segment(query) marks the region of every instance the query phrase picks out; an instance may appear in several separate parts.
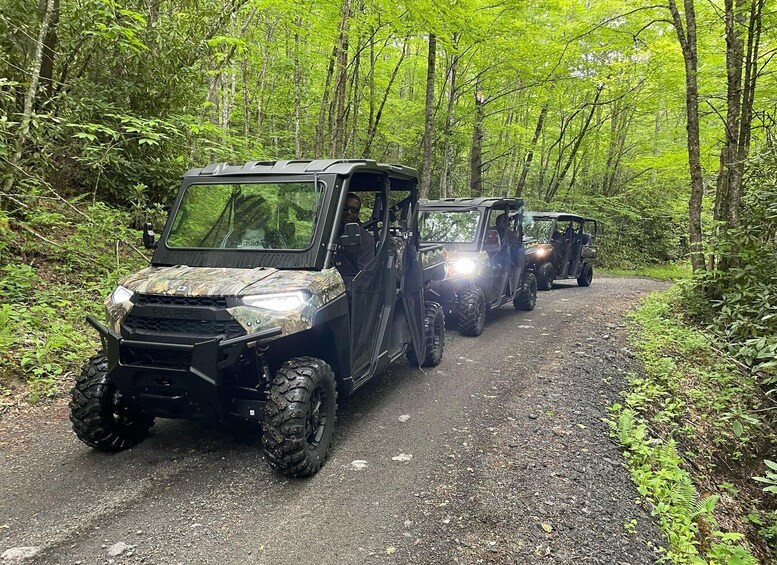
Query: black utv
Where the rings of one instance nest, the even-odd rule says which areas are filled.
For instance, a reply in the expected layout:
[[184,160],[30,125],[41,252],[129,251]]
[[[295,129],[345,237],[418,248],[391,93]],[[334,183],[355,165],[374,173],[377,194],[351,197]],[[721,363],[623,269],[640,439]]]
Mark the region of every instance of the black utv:
[[449,322],[456,324],[463,335],[478,336],[483,330],[487,311],[511,301],[517,310],[532,310],[535,306],[537,289],[534,275],[526,270],[522,233],[523,200],[515,198],[450,198],[432,201],[423,201],[421,205],[420,236],[422,241],[432,244],[442,244],[446,251],[447,276],[444,280],[431,282],[426,297],[441,304]]
[[[84,443],[99,450],[118,451],[134,446],[146,436],[156,417],[219,420],[243,419],[262,423],[262,444],[270,465],[289,476],[306,476],[317,472],[327,456],[335,424],[337,394],[350,394],[401,356],[407,356],[413,364],[431,366],[440,363],[444,345],[444,316],[439,304],[424,301],[424,285],[445,275],[442,249],[418,245],[417,175],[413,169],[366,160],[322,160],[308,161],[249,162],[241,166],[215,164],[187,172],[158,243],[148,224],[143,237],[147,247],[155,249],[150,267],[124,278],[106,301],[106,326],[89,316],[88,321],[100,334],[103,349],[87,363],[72,392],[71,419],[75,433]],[[371,260],[345,282],[339,268],[343,259],[357,252]],[[362,206],[370,213],[364,222],[343,220],[357,218]]]
[[526,245],[526,253],[527,267],[535,273],[539,290],[552,290],[554,280],[567,279],[577,279],[578,284],[583,287],[590,286],[593,276],[593,268],[596,257],[596,239],[598,222],[594,219],[567,213],[527,212],[524,218],[524,241]]

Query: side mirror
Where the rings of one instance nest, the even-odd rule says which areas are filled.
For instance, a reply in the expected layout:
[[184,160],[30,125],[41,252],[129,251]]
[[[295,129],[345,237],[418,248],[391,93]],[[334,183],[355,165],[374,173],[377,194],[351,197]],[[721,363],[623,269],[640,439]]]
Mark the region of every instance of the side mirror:
[[155,249],[158,245],[155,239],[155,234],[151,223],[144,223],[143,233],[142,236],[144,247],[147,249]]
[[339,238],[339,243],[346,251],[351,252],[358,251],[361,246],[361,232],[359,224],[355,223],[347,223],[344,227],[343,232]]

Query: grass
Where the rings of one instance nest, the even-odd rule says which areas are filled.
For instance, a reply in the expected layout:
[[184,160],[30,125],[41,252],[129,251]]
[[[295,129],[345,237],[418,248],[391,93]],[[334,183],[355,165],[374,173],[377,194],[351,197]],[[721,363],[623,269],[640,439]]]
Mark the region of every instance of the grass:
[[653,514],[668,540],[666,559],[672,563],[748,565],[771,561],[777,554],[777,515],[770,505],[774,504],[751,478],[761,466],[761,459],[777,447],[777,438],[770,424],[768,412],[762,408],[763,394],[752,376],[745,374],[723,356],[696,330],[683,322],[679,312],[680,292],[675,287],[649,296],[630,319],[630,342],[644,366],[644,372],[630,375],[623,402],[612,407],[610,425],[621,444],[639,492],[651,504]]
[[641,266],[629,269],[614,267],[602,267],[598,269],[602,274],[616,276],[643,277],[661,280],[678,280],[691,278],[691,268],[689,263],[670,263],[668,264]]

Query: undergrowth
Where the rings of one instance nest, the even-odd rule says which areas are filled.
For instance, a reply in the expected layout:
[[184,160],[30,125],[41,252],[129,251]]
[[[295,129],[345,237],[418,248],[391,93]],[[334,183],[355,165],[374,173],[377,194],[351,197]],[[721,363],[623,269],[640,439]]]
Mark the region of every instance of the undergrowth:
[[600,273],[618,276],[644,277],[662,280],[678,280],[690,278],[691,274],[690,264],[686,263],[666,263],[668,264],[646,265],[636,266],[630,269],[615,267],[605,267],[600,269]]
[[652,511],[668,540],[666,559],[673,563],[746,565],[771,562],[777,554],[777,516],[773,503],[751,477],[763,470],[762,459],[777,447],[769,403],[753,376],[742,371],[718,352],[703,335],[683,322],[678,309],[679,290],[674,287],[670,290],[653,294],[631,315],[630,340],[645,369],[643,374],[631,374],[623,403],[612,406],[610,423],[614,434],[621,443],[639,493],[652,505]]
[[103,318],[103,300],[119,277],[147,263],[140,251],[132,247],[139,239],[139,233],[127,227],[131,222],[130,215],[101,205],[84,206],[77,203],[48,202],[18,210],[13,217],[0,212],[0,338],[0,410],[11,403],[12,390],[23,390],[31,403],[52,396],[70,386],[73,375],[99,344],[96,332],[83,321],[87,313]]

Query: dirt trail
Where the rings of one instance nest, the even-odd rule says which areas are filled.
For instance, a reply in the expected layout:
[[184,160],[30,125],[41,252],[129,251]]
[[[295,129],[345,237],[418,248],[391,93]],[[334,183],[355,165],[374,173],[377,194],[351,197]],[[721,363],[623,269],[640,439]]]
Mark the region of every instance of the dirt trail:
[[111,455],[92,452],[70,432],[65,399],[20,416],[6,417],[0,424],[0,554],[11,548],[32,547],[38,552],[24,563],[136,563],[302,563],[653,563],[659,538],[648,512],[636,504],[638,495],[602,420],[625,384],[623,374],[633,362],[625,342],[624,313],[642,296],[665,285],[650,280],[602,277],[586,290],[569,284],[539,295],[536,311],[524,313],[506,307],[491,313],[483,336],[467,339],[449,331],[443,364],[425,372],[397,363],[389,372],[342,402],[332,456],[319,474],[309,480],[289,480],[269,471],[254,441],[187,422],[161,421],[147,441],[127,452]]

